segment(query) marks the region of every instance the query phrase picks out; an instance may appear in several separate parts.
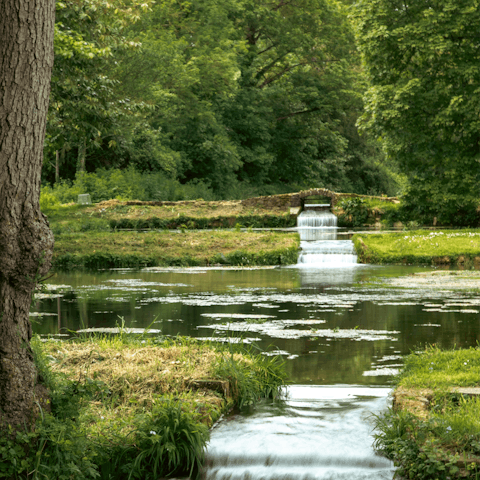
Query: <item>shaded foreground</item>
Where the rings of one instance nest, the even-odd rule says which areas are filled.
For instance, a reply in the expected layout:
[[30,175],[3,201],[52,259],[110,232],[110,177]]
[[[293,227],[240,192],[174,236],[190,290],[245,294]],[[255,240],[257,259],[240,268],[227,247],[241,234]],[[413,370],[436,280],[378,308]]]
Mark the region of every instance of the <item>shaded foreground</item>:
[[0,478],[111,479],[156,479],[160,476],[178,474],[195,475],[203,462],[205,445],[209,436],[208,430],[223,413],[235,406],[253,405],[262,397],[277,397],[287,377],[277,357],[256,356],[233,347],[215,347],[187,338],[165,340],[125,335],[121,332],[116,337],[101,337],[64,342],[34,340],[33,345],[41,376],[52,394],[51,412],[44,411],[33,432],[20,432],[15,439],[0,439]]
[[398,467],[398,475],[406,478],[427,479],[480,478],[480,472],[480,351],[479,347],[463,350],[443,351],[435,347],[428,347],[422,352],[413,353],[406,358],[404,370],[397,379],[397,387],[394,394],[393,408],[383,415],[377,416],[377,427],[381,432],[376,435],[375,448],[393,460]]

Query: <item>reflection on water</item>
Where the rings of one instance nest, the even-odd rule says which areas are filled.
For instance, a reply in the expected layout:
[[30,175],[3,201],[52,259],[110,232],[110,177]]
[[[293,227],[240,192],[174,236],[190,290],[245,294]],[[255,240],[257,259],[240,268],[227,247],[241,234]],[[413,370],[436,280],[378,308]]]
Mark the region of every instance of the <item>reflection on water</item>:
[[159,329],[164,335],[189,335],[204,338],[217,338],[221,341],[254,341],[261,349],[282,352],[292,382],[304,384],[385,384],[402,363],[402,356],[423,345],[434,343],[447,348],[475,346],[480,339],[478,328],[479,296],[474,292],[388,287],[382,285],[384,277],[408,274],[425,268],[360,266],[340,269],[265,268],[259,269],[148,269],[136,272],[128,270],[93,273],[56,274],[51,281],[64,288],[53,298],[38,298],[32,314],[44,313],[41,323],[34,323],[34,330],[41,334],[53,334],[86,328],[114,328],[124,320],[126,327]]
[[371,446],[371,414],[381,412],[386,406],[389,389],[347,386],[327,387],[293,386],[288,389],[288,399],[281,405],[263,405],[250,415],[236,415],[221,423],[213,432],[207,452],[207,463],[202,477],[207,480],[240,480],[249,478],[283,480],[366,479],[370,480],[391,479],[394,471],[392,462],[375,454]]
[[406,282],[385,284],[385,278],[427,270],[423,268],[352,266],[348,268],[170,269],[121,270],[93,274],[77,273],[55,275],[51,281],[59,286],[57,294],[39,296],[32,310],[32,320],[44,313],[40,323],[33,324],[36,332],[45,335],[87,328],[94,329],[113,328],[123,320],[126,327],[141,331],[147,327],[166,335],[187,335],[221,341],[254,343],[268,355],[277,354],[284,358],[290,381],[297,386],[290,387],[290,398],[283,405],[264,405],[249,416],[235,416],[214,429],[208,453],[209,468],[204,472],[207,479],[392,479],[392,463],[372,453],[368,412],[378,412],[386,406],[388,389],[373,386],[386,385],[402,365],[404,355],[427,344],[435,344],[444,348],[476,346],[480,339],[478,320],[480,297],[477,290],[448,290],[429,287],[413,288]]

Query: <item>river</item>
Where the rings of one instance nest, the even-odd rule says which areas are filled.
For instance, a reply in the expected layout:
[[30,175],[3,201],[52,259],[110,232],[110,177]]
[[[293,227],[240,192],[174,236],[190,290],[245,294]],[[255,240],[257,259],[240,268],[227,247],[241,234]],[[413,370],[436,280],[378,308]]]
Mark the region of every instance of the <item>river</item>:
[[431,268],[401,266],[387,267],[353,265],[340,268],[214,268],[121,270],[92,273],[57,273],[49,280],[51,291],[39,295],[32,309],[32,321],[42,314],[41,322],[34,324],[34,332],[47,336],[70,335],[72,331],[111,329],[120,326],[149,330],[166,335],[187,335],[224,342],[242,342],[256,345],[267,355],[280,355],[284,359],[291,385],[283,402],[261,404],[255,411],[239,413],[222,422],[213,431],[207,454],[208,461],[204,476],[209,479],[352,479],[374,478],[391,479],[394,471],[391,463],[372,451],[372,412],[377,413],[388,406],[391,377],[402,367],[404,355],[433,343],[445,348],[476,346],[480,338],[478,326],[480,303],[479,290],[439,285],[435,282],[415,283],[412,274],[427,274]]

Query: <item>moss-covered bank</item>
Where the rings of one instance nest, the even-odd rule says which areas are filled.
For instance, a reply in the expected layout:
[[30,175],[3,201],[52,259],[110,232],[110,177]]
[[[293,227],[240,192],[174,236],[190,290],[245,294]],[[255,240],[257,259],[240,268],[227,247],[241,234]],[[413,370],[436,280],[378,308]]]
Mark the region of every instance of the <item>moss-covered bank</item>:
[[398,467],[397,475],[402,478],[419,479],[448,479],[461,478],[480,479],[480,348],[473,348],[466,350],[442,351],[434,347],[429,347],[424,352],[411,354],[407,357],[403,371],[397,379],[393,408],[377,419],[378,433],[375,440],[375,448],[393,460]]
[[480,268],[480,230],[453,230],[431,231],[419,230],[406,232],[377,234],[357,234],[352,237],[357,253],[359,261],[363,263],[386,264],[417,264],[440,265],[458,265],[468,268]]
[[0,437],[0,478],[65,479],[85,480],[98,478],[112,480],[140,479],[155,480],[162,476],[189,474],[193,476],[202,464],[205,445],[208,439],[208,430],[221,414],[234,406],[253,405],[262,397],[278,397],[287,376],[279,358],[252,354],[238,348],[209,345],[187,338],[168,340],[143,337],[132,337],[123,332],[114,337],[102,337],[64,342],[34,340],[33,345],[41,377],[52,393],[51,412],[43,412],[33,432],[20,432],[15,439]]

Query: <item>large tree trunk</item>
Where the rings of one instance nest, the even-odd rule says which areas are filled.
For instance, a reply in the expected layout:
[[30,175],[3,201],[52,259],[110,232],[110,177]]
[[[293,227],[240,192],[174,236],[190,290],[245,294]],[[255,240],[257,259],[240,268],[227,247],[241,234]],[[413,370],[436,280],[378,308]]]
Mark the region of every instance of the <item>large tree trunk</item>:
[[42,402],[31,350],[29,343],[32,333],[29,317],[31,297],[38,278],[50,269],[53,244],[53,236],[39,206],[40,179],[53,54],[53,39],[55,12],[55,0],[0,0],[0,7],[0,431],[8,424],[17,427],[32,425]]

